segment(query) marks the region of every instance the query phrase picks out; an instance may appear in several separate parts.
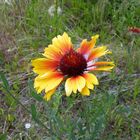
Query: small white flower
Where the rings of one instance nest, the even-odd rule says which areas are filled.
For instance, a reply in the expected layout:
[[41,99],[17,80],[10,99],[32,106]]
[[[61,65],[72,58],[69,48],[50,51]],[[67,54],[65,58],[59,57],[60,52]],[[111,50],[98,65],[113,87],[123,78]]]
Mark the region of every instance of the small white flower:
[[[53,5],[49,7],[48,12],[50,16],[54,16],[56,8],[55,5]],[[58,5],[57,10],[57,14],[60,15],[61,15],[62,11],[60,7]]]
[[25,128],[28,129],[32,126],[31,125],[30,123],[25,123]]
[[12,5],[12,0],[3,0],[3,2],[9,5]]

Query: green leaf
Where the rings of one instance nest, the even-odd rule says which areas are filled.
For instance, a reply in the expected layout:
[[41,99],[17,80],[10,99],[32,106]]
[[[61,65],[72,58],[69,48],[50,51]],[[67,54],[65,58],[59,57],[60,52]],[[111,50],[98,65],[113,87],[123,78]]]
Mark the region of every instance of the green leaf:
[[0,134],[0,140],[7,140],[7,134],[6,133],[4,134]]
[[34,104],[32,104],[31,107],[31,114],[33,119],[36,119],[37,113],[36,108]]
[[2,80],[4,87],[5,88],[9,90],[9,84],[5,76],[1,71],[0,74],[0,79]]
[[43,99],[42,96],[38,95],[36,92],[32,91],[31,93],[32,97],[36,99],[36,100],[40,102],[44,100]]
[[139,93],[140,89],[140,83],[139,85],[140,81],[139,79],[137,82],[136,80],[136,83],[134,87],[134,91],[133,98],[136,99],[140,92]]
[[36,99],[36,100],[40,102],[44,100],[43,99],[42,96],[36,93],[33,87],[33,83],[29,78],[28,83],[30,91],[32,97]]
[[7,119],[9,122],[13,122],[15,120],[15,116],[11,114],[9,114],[7,115]]
[[3,108],[0,108],[0,115],[1,117],[4,113],[4,112]]

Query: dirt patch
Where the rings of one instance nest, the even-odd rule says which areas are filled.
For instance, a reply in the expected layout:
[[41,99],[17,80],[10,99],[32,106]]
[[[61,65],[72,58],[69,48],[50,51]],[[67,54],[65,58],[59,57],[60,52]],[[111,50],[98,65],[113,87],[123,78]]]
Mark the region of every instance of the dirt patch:
[[7,33],[0,32],[0,59],[5,62],[9,62],[13,56],[14,56],[17,49],[14,41],[13,37]]

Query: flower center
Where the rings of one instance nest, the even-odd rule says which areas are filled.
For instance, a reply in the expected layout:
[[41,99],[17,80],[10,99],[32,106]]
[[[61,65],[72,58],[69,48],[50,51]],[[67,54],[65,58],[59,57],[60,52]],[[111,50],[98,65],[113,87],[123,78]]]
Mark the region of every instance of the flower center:
[[82,54],[75,52],[77,51],[71,50],[69,52],[64,55],[60,61],[60,68],[61,72],[65,75],[71,76],[75,76],[79,75],[83,73],[87,66],[87,64],[85,59]]

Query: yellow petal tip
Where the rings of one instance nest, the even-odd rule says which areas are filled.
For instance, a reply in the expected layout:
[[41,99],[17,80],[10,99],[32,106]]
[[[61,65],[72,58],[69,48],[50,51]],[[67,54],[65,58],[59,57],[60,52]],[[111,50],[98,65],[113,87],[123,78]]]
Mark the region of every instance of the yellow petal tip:
[[94,35],[90,38],[94,39],[98,39],[99,38],[99,34],[95,34],[97,35]]

